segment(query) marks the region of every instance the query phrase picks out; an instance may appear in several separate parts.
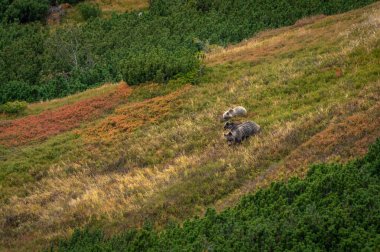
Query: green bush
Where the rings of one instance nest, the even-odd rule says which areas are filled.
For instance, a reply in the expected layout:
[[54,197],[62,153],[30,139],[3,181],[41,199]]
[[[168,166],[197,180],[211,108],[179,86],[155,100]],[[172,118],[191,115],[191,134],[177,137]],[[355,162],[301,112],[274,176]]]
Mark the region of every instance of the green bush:
[[101,10],[98,5],[87,3],[79,3],[78,6],[80,13],[84,20],[87,20],[93,18],[100,17],[101,15]]
[[50,0],[53,2],[57,2],[58,4],[67,3],[72,4],[76,4],[83,1],[84,0]]
[[4,21],[4,14],[7,9],[8,8],[10,4],[10,0],[0,0],[0,23],[3,19]]
[[14,0],[6,9],[4,12],[4,19],[8,22],[12,22],[17,21],[21,23],[25,23],[35,21],[40,21],[44,20],[48,12],[49,6],[49,0]]
[[282,182],[273,183],[269,188],[260,190],[254,194],[244,197],[236,207],[217,213],[214,209],[209,209],[203,218],[190,220],[180,225],[172,224],[162,231],[156,231],[150,228],[139,230],[132,229],[111,238],[107,238],[99,231],[77,230],[69,240],[61,241],[55,248],[59,251],[357,251],[361,250],[370,251],[378,251],[380,247],[380,139],[378,139],[364,158],[349,163],[345,165],[335,164],[322,164],[311,167],[305,179],[295,178],[286,183]]
[[35,97],[38,91],[37,90],[26,83],[22,81],[11,81],[1,86],[0,87],[0,101],[1,103],[5,103],[8,101],[20,100],[31,101],[32,95]]
[[8,114],[20,114],[26,110],[28,105],[28,103],[24,101],[16,101],[12,102],[8,102],[0,106],[0,112]]

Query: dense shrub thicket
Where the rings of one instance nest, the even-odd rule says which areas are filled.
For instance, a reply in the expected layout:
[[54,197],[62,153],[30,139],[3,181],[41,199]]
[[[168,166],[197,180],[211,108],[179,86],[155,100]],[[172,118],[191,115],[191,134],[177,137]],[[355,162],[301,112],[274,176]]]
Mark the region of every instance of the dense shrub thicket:
[[[294,1],[290,0],[280,0],[276,1],[264,0],[251,1],[239,0],[232,1],[228,0],[152,0],[150,9],[141,13],[136,12],[113,16],[108,20],[92,19],[82,25],[62,28],[52,31],[38,24],[21,25],[17,24],[3,24],[0,28],[0,104],[17,99],[31,101],[63,96],[106,81],[116,81],[123,79],[130,84],[152,81],[164,82],[179,74],[196,76],[199,68],[199,52],[206,49],[208,44],[219,44],[223,45],[240,41],[262,30],[292,24],[300,18],[318,13],[331,14],[345,11],[371,3],[376,0],[331,0],[327,1],[313,0]],[[32,0],[13,0],[18,1],[34,1]]]
[[35,21],[42,21],[46,16],[48,12],[49,6],[49,0],[0,0],[0,21],[9,22],[16,22],[25,23]]
[[312,166],[304,180],[296,178],[286,183],[282,182],[273,183],[269,188],[260,190],[255,194],[244,197],[236,208],[228,209],[218,214],[213,210],[208,210],[205,217],[188,221],[181,226],[172,224],[160,232],[147,227],[141,230],[130,230],[121,235],[109,239],[105,238],[101,231],[76,231],[70,239],[59,243],[58,251],[355,251],[362,250],[375,251],[380,248],[380,141],[379,138],[364,158],[344,165],[336,164],[324,164]]
[[49,7],[52,6],[58,5],[62,3],[66,3],[75,4],[84,0],[0,0],[0,21],[9,23],[14,22],[26,23],[36,21],[42,21],[47,17]]
[[84,20],[89,20],[87,19],[99,17],[101,16],[101,9],[97,5],[89,3],[80,3],[78,6],[80,12]]

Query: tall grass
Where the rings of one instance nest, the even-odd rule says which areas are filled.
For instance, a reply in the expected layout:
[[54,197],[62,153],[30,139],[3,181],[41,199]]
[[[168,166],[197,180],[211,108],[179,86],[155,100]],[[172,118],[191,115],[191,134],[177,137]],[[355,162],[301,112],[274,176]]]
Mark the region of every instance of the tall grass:
[[104,251],[162,251],[170,250],[203,251],[207,250],[224,251],[323,250],[377,250],[380,245],[378,230],[379,230],[380,189],[379,185],[380,139],[371,148],[368,154],[362,159],[344,165],[334,164],[323,164],[311,167],[305,179],[293,179],[286,183],[281,182],[273,183],[269,188],[257,191],[254,195],[245,196],[236,207],[224,211],[218,214],[212,209],[207,210],[205,217],[186,221],[182,226],[173,223],[160,232],[153,230],[148,226],[140,230],[133,229],[125,231],[120,235],[107,239],[102,232],[86,230],[82,231],[76,230],[71,238],[61,242],[56,246],[58,251],[91,251],[95,250]]

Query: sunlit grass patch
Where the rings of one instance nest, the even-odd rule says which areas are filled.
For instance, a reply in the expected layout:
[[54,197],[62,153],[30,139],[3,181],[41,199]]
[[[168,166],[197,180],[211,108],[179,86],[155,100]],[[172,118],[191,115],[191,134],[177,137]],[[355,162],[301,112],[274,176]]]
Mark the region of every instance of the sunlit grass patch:
[[[355,21],[359,24],[363,23],[367,27],[361,33],[365,32],[365,30],[372,30],[368,23],[372,21],[371,25],[376,27],[377,19],[377,14],[374,8],[363,14],[363,10],[355,10],[344,14],[332,16],[318,16],[314,18],[308,18],[304,21],[289,27],[282,28],[270,31],[264,31],[253,38],[242,42],[236,45],[232,45],[225,48],[218,48],[207,55],[206,62],[208,65],[212,65],[236,62],[259,62],[262,60],[275,57],[290,57],[303,52],[310,53],[317,49],[321,54],[325,50],[331,51],[331,47],[336,47],[346,41],[347,37],[343,37],[353,31],[350,29]],[[343,40],[337,41],[336,35]],[[360,38],[359,35],[354,37]],[[367,19],[368,13],[370,17]]]
[[46,176],[51,164],[63,159],[70,159],[72,153],[81,148],[81,143],[76,134],[66,133],[51,139],[37,146],[33,145],[22,148],[12,148],[12,149],[1,146],[0,149],[2,155],[2,162],[0,162],[0,183],[1,187],[0,200],[1,202],[8,201],[11,196],[22,196],[27,194],[28,183],[33,183],[41,179]]
[[[299,129],[293,132],[287,137],[286,142],[280,148],[290,144],[294,145],[286,151],[286,157],[262,170],[252,180],[248,180],[240,187],[223,199],[219,200],[216,205],[219,210],[234,205],[243,195],[269,185],[274,181],[290,178],[296,176],[304,176],[308,165],[315,163],[335,161],[346,161],[362,155],[366,152],[368,145],[372,144],[380,136],[379,125],[379,110],[380,93],[370,93],[376,96],[368,100],[364,91],[358,100],[352,101],[344,105],[334,106],[326,110],[322,110],[317,113],[311,118],[301,124]],[[379,86],[378,83],[370,88],[378,90]]]
[[149,1],[147,0],[88,0],[88,2],[92,2],[98,4],[99,4],[100,8],[105,12],[112,12],[123,13],[129,11],[137,10],[141,10],[146,8],[150,5],[148,5]]

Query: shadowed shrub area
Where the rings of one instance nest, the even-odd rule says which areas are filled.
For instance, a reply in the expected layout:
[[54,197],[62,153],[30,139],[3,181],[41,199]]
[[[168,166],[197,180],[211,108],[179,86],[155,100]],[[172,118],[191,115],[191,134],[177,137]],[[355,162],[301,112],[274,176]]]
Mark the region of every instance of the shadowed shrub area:
[[[191,76],[188,82],[195,83],[202,70],[200,61],[203,51],[207,51],[210,44],[224,45],[238,42],[262,30],[294,24],[298,19],[315,14],[330,14],[342,12],[372,3],[375,0],[345,1],[335,0],[326,2],[317,0],[299,1],[282,0],[273,2],[268,0],[260,1],[210,1],[154,0],[148,11],[127,13],[120,15],[113,15],[108,19],[99,19],[100,12],[99,8],[86,4],[79,6],[83,17],[89,21],[80,25],[64,26],[51,30],[39,24],[29,24],[24,26],[19,24],[0,24],[0,104],[9,101],[18,100],[35,101],[61,97],[84,90],[100,83],[123,80],[132,85],[149,81],[166,82],[176,77]],[[18,2],[28,1],[35,3],[31,0],[14,0],[10,6]],[[11,3],[5,3],[0,9],[5,9]]]
[[380,237],[380,139],[378,139],[364,158],[343,165],[339,164],[322,164],[312,166],[304,180],[295,178],[287,182],[275,182],[268,188],[260,190],[255,194],[244,197],[236,207],[217,213],[213,209],[209,209],[203,218],[186,221],[183,225],[171,224],[163,230],[159,232],[147,226],[141,230],[129,230],[118,236],[111,238],[105,238],[101,231],[76,230],[70,239],[59,243],[56,248],[60,251],[212,251],[282,251],[287,250],[306,251],[342,251],[367,249],[369,252],[380,248]]
[[99,7],[99,6],[93,4],[87,3],[80,3],[78,6],[80,12],[84,20],[87,20],[93,18],[100,17],[101,15],[101,11]]
[[49,0],[2,0],[0,3],[0,21],[9,22],[17,22],[24,23],[36,21],[43,21],[48,13],[49,5]]

